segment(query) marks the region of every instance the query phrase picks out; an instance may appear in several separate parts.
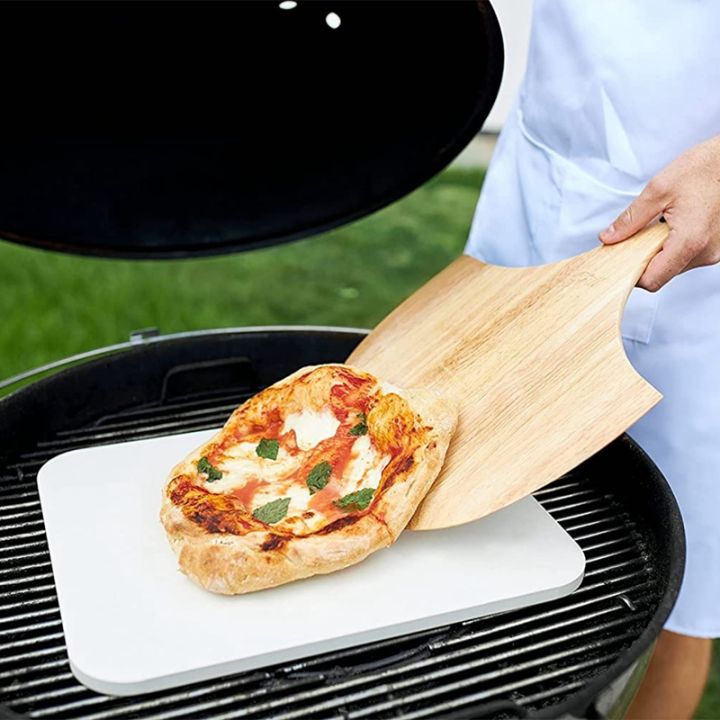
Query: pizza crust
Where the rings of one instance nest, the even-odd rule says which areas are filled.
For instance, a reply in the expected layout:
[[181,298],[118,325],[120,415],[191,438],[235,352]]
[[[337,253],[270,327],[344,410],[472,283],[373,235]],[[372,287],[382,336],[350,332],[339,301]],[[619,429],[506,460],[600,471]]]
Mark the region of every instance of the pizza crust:
[[441,470],[449,444],[457,424],[457,409],[455,405],[432,391],[403,391],[403,396],[414,410],[432,427],[426,440],[412,455],[413,463],[411,467],[403,471],[393,484],[371,507],[372,513],[383,518],[394,542],[413,516],[420,503],[428,492]]
[[181,569],[190,578],[210,591],[222,594],[239,594],[272,587],[319,574],[334,572],[361,561],[373,552],[391,544],[392,540],[382,524],[369,514],[361,518],[350,527],[335,535],[329,544],[323,536],[312,535],[308,537],[294,540],[271,550],[263,550],[263,544],[272,543],[273,532],[253,533],[242,536],[222,534],[193,534],[181,512],[167,503],[163,503],[163,520]]
[[[403,399],[422,425],[421,443],[398,461],[402,466],[384,469],[383,478],[391,475],[391,482],[372,502],[366,511],[349,513],[314,533],[288,537],[287,530],[273,532],[273,526],[263,526],[238,535],[228,532],[210,532],[187,516],[171,498],[173,482],[196,475],[196,463],[213,447],[216,437],[197,448],[172,469],[164,491],[160,517],[182,572],[209,591],[224,594],[238,594],[276,586],[313,575],[334,572],[361,561],[373,552],[392,544],[407,524],[439,473],[457,421],[457,407],[432,391],[420,390],[403,391],[379,382],[383,392]],[[346,365],[333,364],[303,368],[270,387],[279,388],[292,383],[317,368],[345,368],[365,375],[369,374]],[[226,428],[232,423],[242,406],[229,418]],[[367,423],[372,426],[373,418],[371,410]],[[322,404],[323,397],[312,398]]]

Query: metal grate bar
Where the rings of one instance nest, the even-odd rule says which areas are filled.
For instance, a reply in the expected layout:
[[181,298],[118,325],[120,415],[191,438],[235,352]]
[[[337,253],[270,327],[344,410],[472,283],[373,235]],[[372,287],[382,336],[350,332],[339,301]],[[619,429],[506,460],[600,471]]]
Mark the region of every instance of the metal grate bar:
[[[48,685],[49,683],[48,679],[43,677],[32,680],[20,681],[15,680],[9,688],[0,688],[0,692],[7,689],[12,689],[13,692],[18,693],[40,685]],[[70,672],[65,672],[63,673],[59,673],[54,676],[51,682],[58,683],[69,680],[74,681],[74,675]],[[79,690],[86,691],[84,687],[75,682],[74,688],[75,687]]]
[[59,608],[53,607],[54,608],[40,609],[35,609],[30,612],[13,615],[6,615],[0,616],[0,625],[4,625],[11,624],[16,622],[33,618],[40,618],[47,615],[55,614],[59,616]]
[[[239,694],[227,699],[228,702],[243,702],[260,697],[265,697],[280,690],[295,689],[306,686],[317,681],[306,679],[291,683],[287,683],[285,687],[274,687],[270,686],[253,691]],[[196,703],[190,708],[182,708],[158,714],[154,713],[149,717],[156,718],[179,717],[190,715],[204,710],[213,708],[223,704],[223,700],[218,698],[204,702]],[[81,701],[55,706],[55,712],[66,712],[84,708],[90,705],[96,705],[108,699],[103,696],[94,696]],[[93,714],[83,714],[84,720],[95,720],[99,718],[113,717],[112,713],[101,712]],[[136,706],[144,703],[131,703],[123,708],[124,712],[132,711]],[[33,713],[33,717],[44,717],[43,710]],[[145,703],[146,707],[155,707],[158,705]]]
[[[594,555],[586,559],[586,566],[597,563],[604,562],[612,558],[624,556],[636,552],[634,548],[626,547],[599,555]],[[641,558],[633,558],[637,560],[641,560]]]
[[[556,503],[585,496],[604,498],[605,496],[600,494],[595,488],[580,487],[573,491],[562,493],[553,488],[547,488],[552,492],[547,492],[545,496],[540,495],[538,499],[542,499],[543,506],[547,509]],[[536,497],[540,493],[534,493]]]
[[[555,518],[571,536],[575,537],[575,532],[579,530],[583,530],[588,528],[592,528],[612,522],[616,522],[619,518],[611,517],[604,517],[599,519],[577,523],[569,523],[567,519]],[[628,518],[628,526],[632,525],[631,521]],[[614,528],[620,527],[616,525]]]
[[[134,712],[151,709],[173,702],[180,702],[205,696],[227,689],[235,690],[244,683],[240,681],[216,683],[193,691],[185,691],[165,696],[161,698],[154,698],[140,702],[135,702],[91,715],[83,715],[84,718],[109,718],[125,714],[131,709]],[[43,693],[23,697],[22,701],[26,704],[40,702],[50,699],[54,699],[58,691],[54,689]],[[75,684],[63,690],[63,695],[68,695],[89,692],[80,684]],[[77,702],[65,708],[75,709],[88,704],[87,702]],[[36,686],[39,681],[33,681],[24,685],[23,689]],[[67,678],[73,678],[72,673],[66,673]],[[100,696],[102,700],[108,701],[106,697]]]
[[[4,637],[14,637],[31,631],[35,632],[44,629],[61,626],[61,621],[58,619],[45,622],[37,622],[29,626],[24,626],[7,629],[4,630],[0,629],[0,639]],[[51,636],[40,636],[45,640]],[[37,616],[34,613],[32,617]]]
[[[85,688],[79,685],[71,685],[66,687],[54,688],[45,692],[23,697],[23,703],[28,704],[38,704],[50,700],[58,699],[81,693],[89,693]],[[66,673],[71,679],[73,674]],[[36,713],[32,714],[37,717]]]
[[547,495],[551,495],[569,488],[578,488],[586,485],[584,478],[580,478],[573,474],[569,474],[560,478],[549,485],[534,491],[533,496],[539,499]]
[[[16,493],[10,493],[3,489],[0,489],[0,499],[2,502],[4,507],[14,507],[17,505],[12,505],[9,501],[17,499],[23,499],[29,497],[38,498],[38,493],[36,489],[24,492]],[[35,501],[39,503],[39,499]]]
[[[28,576],[20,576],[5,580],[0,580],[0,588],[5,587],[9,587],[15,585],[20,585],[31,582],[53,578],[53,573],[51,572]],[[5,596],[1,591],[0,593],[0,598]]]
[[[136,408],[131,408],[108,415],[102,416],[88,427],[93,428],[103,426],[109,422],[113,422],[121,418],[137,418],[151,424],[158,417],[166,417],[170,411],[181,410],[194,407],[211,406],[217,408],[227,406],[233,409],[253,395],[256,390],[244,390],[235,394],[228,395],[222,391],[196,396],[194,400],[176,400],[163,404],[158,401]],[[58,431],[57,436],[62,437],[82,432],[88,428],[74,428]]]
[[598,546],[585,552],[586,558],[586,567],[597,563],[604,562],[613,557],[631,556],[638,559],[637,549],[620,541],[618,543],[610,544],[602,546]]
[[[23,640],[16,640],[11,643],[0,644],[0,651],[6,649],[10,649],[28,646],[36,645],[40,642],[44,642],[47,640],[52,640],[61,639],[64,637],[62,632],[57,633],[53,633],[40,638],[31,638]],[[0,654],[0,664],[6,661]],[[10,661],[10,656],[8,656],[7,660]]]
[[594,517],[600,513],[601,517],[605,514],[609,515],[609,519],[616,520],[617,518],[615,514],[610,508],[606,509],[604,508],[600,511],[593,509],[567,515],[562,514],[564,513],[553,513],[553,517],[560,522],[570,522],[578,519],[585,518],[590,516]]
[[[48,590],[54,590],[55,586],[54,584],[48,584],[37,587],[19,590],[0,592],[0,599],[5,598],[13,598],[31,593],[39,593]],[[4,603],[0,603],[0,606],[8,607]]]
[[14,683],[16,678],[23,675],[27,675],[53,669],[59,667],[65,667],[69,665],[68,659],[66,657],[57,660],[43,663],[28,665],[23,667],[15,668],[5,671],[0,670],[0,680],[12,679]]
[[616,533],[622,533],[629,539],[631,539],[639,543],[640,539],[636,533],[628,532],[636,527],[635,523],[631,521],[628,521],[627,525],[608,528],[585,533],[575,532],[572,533],[573,538],[578,544],[583,545],[585,541],[606,535]]
[[[34,520],[29,520],[25,522],[9,524],[5,525],[0,525],[0,531],[9,531],[19,529],[24,529],[31,526],[39,526],[44,527],[43,520],[40,513],[35,512],[31,515],[39,515],[41,516]],[[15,537],[14,533],[11,537]],[[43,534],[44,534],[44,529],[42,530]]]
[[[89,707],[107,702],[107,698],[101,695],[93,695],[88,697],[82,702],[75,703],[57,704],[51,708],[39,709],[32,712],[31,717],[36,718],[46,717],[50,715],[54,715],[60,713],[62,714],[74,709]],[[86,718],[85,713],[81,716],[74,716]]]
[[602,506],[603,502],[603,498],[599,497],[592,497],[590,498],[582,499],[575,502],[568,502],[556,508],[553,507],[553,513],[558,517],[562,517],[562,513],[580,508],[582,508]]
[[[32,556],[42,555],[46,555],[47,551],[47,542],[45,537],[43,539],[30,542],[11,545],[4,545],[0,546],[0,555],[8,554],[8,557],[0,558],[2,560],[17,559],[17,557],[25,557],[29,554],[14,556],[11,554],[16,550],[22,550],[33,547],[41,547],[45,548],[45,552],[41,553],[33,553]],[[34,533],[35,536],[42,534],[40,533]]]
[[8,466],[8,469],[15,470],[19,473],[17,477],[7,476],[7,479],[17,484],[29,484],[29,481],[33,479],[32,477],[26,477],[23,471],[23,468],[33,468],[38,469],[42,463],[38,461],[20,461]]
[[16,476],[6,476],[0,479],[5,481],[9,484],[12,483],[8,489],[17,489],[23,486],[28,486],[27,494],[31,494],[36,498],[38,497],[37,486],[35,479],[35,473],[26,473],[18,469]]
[[[620,525],[616,525],[607,528],[601,532],[592,533],[586,538],[581,538],[575,537],[573,538],[582,549],[585,554],[592,552],[593,544],[587,540],[596,540],[601,537],[606,536],[612,536],[606,542],[613,542],[619,539],[632,544],[633,540],[627,537],[627,534]],[[639,551],[639,547],[636,540],[635,545]],[[604,541],[600,543],[595,542],[598,545]]]
[[30,599],[25,599],[18,602],[3,604],[0,606],[0,610],[4,613],[8,612],[14,609],[23,609],[29,606],[43,604],[57,599],[54,594],[42,598]]
[[632,524],[629,520],[627,527],[621,518],[613,517],[603,517],[597,519],[576,524],[570,523],[560,518],[555,518],[562,527],[580,544],[584,542],[584,537],[580,531],[589,529],[591,533],[623,533],[627,535]]
[[2,657],[0,660],[0,665],[11,664],[31,660],[64,651],[65,647],[64,643],[52,647],[14,655]]
[[[40,502],[39,499],[35,501],[22,503],[11,505],[0,508],[0,518],[2,521],[19,518],[20,517],[27,517],[27,515],[40,514]],[[37,508],[36,510],[29,508]]]
[[[49,568],[51,565],[49,558],[45,562],[33,563],[24,564],[22,568],[23,572],[40,568],[45,567]],[[10,574],[18,574],[18,568],[13,566],[3,569],[0,568],[0,576]],[[13,559],[17,562],[17,557]],[[23,558],[28,556],[19,556]],[[0,559],[0,563],[4,562]]]
[[620,569],[626,567],[643,563],[643,558],[635,558],[630,560],[605,567],[593,569],[585,572],[585,577],[593,577],[601,573],[605,573],[612,570]]
[[633,547],[630,540],[625,537],[620,537],[591,544],[582,544],[581,546],[586,556],[598,550],[601,550],[616,545],[620,545],[636,552],[637,552],[637,547]]
[[[7,558],[0,557],[0,563],[10,563],[8,562],[17,563],[21,560],[29,560],[35,558],[39,559],[41,558],[45,560],[49,563],[49,556],[47,550],[37,552],[21,554],[15,554],[10,557],[5,557]],[[32,563],[23,563],[22,570],[25,570],[36,566]],[[10,566],[8,570],[16,570],[19,568]],[[33,543],[30,545],[39,545],[42,543]],[[0,552],[5,549],[4,547]]]
[[[96,437],[99,431],[134,431],[138,426],[137,421],[130,419],[123,422],[110,422],[94,428],[87,428],[69,433],[64,437],[55,440],[38,443],[38,447],[45,449],[55,449],[60,450],[71,444]],[[174,421],[202,420],[203,422],[222,417],[222,424],[236,407],[234,404],[225,406],[200,409],[174,413]],[[160,427],[153,424],[153,428]]]
[[[99,429],[118,427],[158,427],[158,421],[162,422],[170,418],[191,417],[196,413],[230,414],[243,402],[253,395],[250,391],[236,394],[183,402],[173,402],[162,405],[154,404],[109,415],[104,416],[87,427],[75,428],[61,431],[56,434],[57,439],[73,437],[81,437],[95,432]],[[53,439],[38,443],[39,446],[57,441]]]
[[99,444],[107,444],[106,440],[116,442],[119,438],[122,442],[138,439],[139,436],[149,437],[190,432],[222,426],[227,419],[227,415],[223,413],[196,420],[191,423],[181,419],[150,428],[136,426],[131,429],[108,430],[96,431],[86,436],[80,437],[74,437],[65,441],[61,447],[55,448],[49,448],[26,454],[22,457],[44,460],[54,457],[59,452],[64,452],[69,449],[87,447]]
[[[207,420],[189,424],[182,421],[167,423],[151,429],[139,428],[134,430],[112,431],[97,433],[84,439],[82,444],[79,443],[75,449],[80,449],[84,447],[136,440],[147,439],[161,435],[172,435],[208,429],[222,425],[226,417],[219,416],[212,423]],[[57,455],[57,450],[49,449],[27,453],[23,457],[33,460],[30,462],[21,462],[11,466],[11,468],[25,468],[36,467]]]
[[530,705],[549,698],[554,698],[561,697],[566,693],[570,691],[581,687],[585,684],[585,680],[578,680],[578,681],[567,683],[559,687],[555,687],[549,690],[529,695],[517,701],[519,705]]

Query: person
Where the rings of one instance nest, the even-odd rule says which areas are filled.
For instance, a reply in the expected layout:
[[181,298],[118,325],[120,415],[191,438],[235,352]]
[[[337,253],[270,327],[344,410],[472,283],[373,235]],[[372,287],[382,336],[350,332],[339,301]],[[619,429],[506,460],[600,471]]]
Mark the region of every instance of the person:
[[574,0],[535,0],[527,67],[518,97],[499,137],[474,216],[465,252],[489,263],[511,266],[525,266],[557,261],[605,243],[620,243],[662,215],[671,229],[662,249],[649,263],[627,303],[621,329],[627,355],[639,373],[663,393],[664,399],[629,431],[660,468],[673,489],[684,520],[687,542],[686,570],[679,597],[656,646],[646,677],[627,714],[631,718],[690,718],[699,703],[710,668],[712,638],[720,636],[720,280],[720,84],[720,3],[712,0],[677,3],[672,0],[581,2]]

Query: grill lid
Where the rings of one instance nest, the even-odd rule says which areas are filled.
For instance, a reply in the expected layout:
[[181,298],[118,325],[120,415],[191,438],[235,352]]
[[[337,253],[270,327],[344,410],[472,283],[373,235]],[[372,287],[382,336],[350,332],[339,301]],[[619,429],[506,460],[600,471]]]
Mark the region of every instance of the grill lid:
[[[19,5],[3,22],[6,55],[23,58],[25,72],[5,79],[6,130],[0,139],[0,237],[64,252],[122,257],[153,258],[216,254],[282,242],[314,234],[367,214],[412,191],[449,163],[480,129],[496,97],[503,66],[502,40],[497,20],[488,0],[389,2],[298,2],[202,3],[154,6],[154,16],[141,4],[81,4],[75,7]],[[55,135],[29,136],[18,131],[39,117],[50,117]],[[36,59],[32,48],[41,49],[43,61]],[[17,123],[18,133],[6,128]]]

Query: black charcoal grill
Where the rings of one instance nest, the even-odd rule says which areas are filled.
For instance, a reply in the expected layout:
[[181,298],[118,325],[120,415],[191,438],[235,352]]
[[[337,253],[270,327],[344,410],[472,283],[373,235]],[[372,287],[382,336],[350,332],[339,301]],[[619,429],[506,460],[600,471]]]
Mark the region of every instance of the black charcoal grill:
[[317,718],[556,717],[568,712],[590,718],[597,695],[647,651],[670,610],[680,582],[684,554],[683,537],[677,507],[665,481],[643,451],[628,436],[621,437],[576,470],[535,494],[537,498],[587,553],[587,570],[583,585],[567,597],[530,608],[470,621],[174,690],[133,698],[113,698],[87,690],[75,680],[69,669],[36,486],[36,472],[50,457],[70,449],[218,426],[239,402],[302,365],[343,360],[364,335],[358,331],[334,329],[266,328],[190,334],[182,337],[150,338],[35,383],[0,403],[0,435],[3,439],[0,474],[0,704],[31,718],[199,718]]
[[[92,104],[102,108],[119,92],[133,109],[142,98],[146,123],[172,119],[184,103],[201,128],[177,130],[177,124],[156,135],[110,134],[22,138],[7,132],[0,141],[0,236],[42,247],[111,256],[160,257],[226,252],[308,235],[372,211],[418,186],[453,158],[481,126],[498,89],[503,51],[495,18],[487,2],[312,3],[300,1],[292,11],[273,3],[178,5],[170,18],[153,19],[140,3],[72,11],[93,13],[96,33],[88,39],[64,15],[64,36],[54,38],[51,20],[36,28],[31,11],[19,10],[6,36],[20,46],[31,38],[64,50],[36,79],[52,94],[55,76],[86,65],[89,46],[107,84],[93,86]],[[674,497],[653,462],[625,435],[535,496],[584,549],[588,565],[583,585],[567,597],[544,604],[136,698],[112,698],[83,688],[69,670],[36,484],[37,470],[50,458],[69,449],[215,427],[244,399],[304,364],[345,360],[364,334],[356,329],[276,327],[210,331],[165,337],[141,332],[128,343],[63,362],[67,367],[0,400],[0,713],[9,717],[110,719],[359,718],[602,717],[613,703],[609,689],[641,674],[643,662],[674,602],[682,574],[685,546]],[[196,109],[229,85],[236,67],[248,68],[238,36],[283,57],[285,74],[270,90],[268,67],[257,68],[244,87],[240,107],[210,126]],[[309,45],[340,69],[343,83],[321,87],[308,81],[319,68],[305,53]],[[18,82],[18,119],[35,114],[41,93]],[[87,82],[65,88],[79,118],[87,107]],[[179,72],[158,73],[158,36],[164,43]],[[110,27],[131,35],[133,55],[119,55]],[[170,92],[157,99],[158,81],[179,92],[192,85],[200,103]],[[446,52],[432,52],[437,37],[454,41]],[[197,40],[191,64],[185,56],[188,33]],[[325,20],[330,11],[340,15],[341,26],[333,30]],[[135,130],[145,123],[132,114]]]

